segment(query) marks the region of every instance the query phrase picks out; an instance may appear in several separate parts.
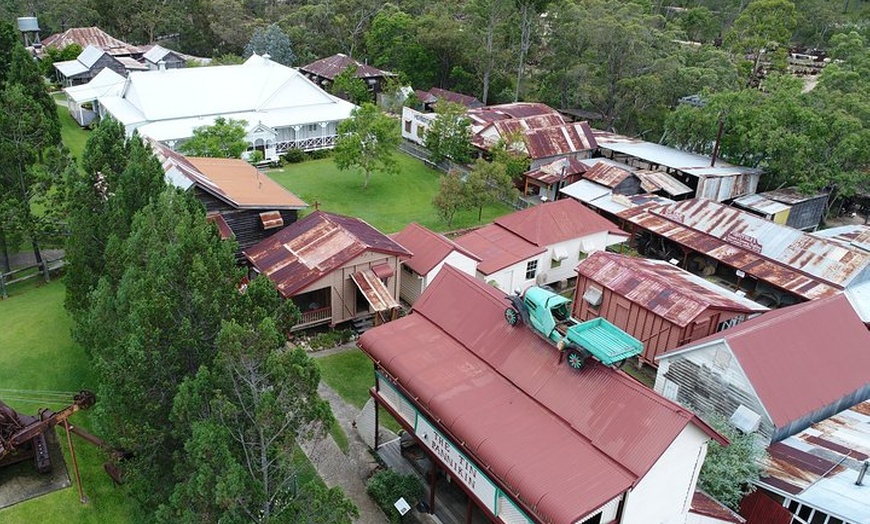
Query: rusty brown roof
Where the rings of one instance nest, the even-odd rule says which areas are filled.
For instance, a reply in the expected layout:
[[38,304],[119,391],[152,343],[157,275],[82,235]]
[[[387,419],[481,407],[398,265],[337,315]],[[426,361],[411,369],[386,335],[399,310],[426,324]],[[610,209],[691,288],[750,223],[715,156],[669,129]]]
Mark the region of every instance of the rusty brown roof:
[[690,187],[684,184],[672,176],[662,171],[638,170],[633,172],[641,181],[641,185],[644,190],[648,192],[653,192],[661,190],[672,196],[678,196],[688,194],[693,191]]
[[497,121],[511,119],[526,118],[543,115],[557,115],[564,123],[564,121],[556,110],[544,104],[538,103],[517,102],[515,103],[481,107],[472,109],[468,111],[467,116],[472,120],[473,124],[482,125]]
[[609,188],[614,188],[627,178],[632,175],[631,171],[606,162],[598,162],[584,174],[583,178],[587,179]]
[[149,141],[168,176],[180,175],[188,179],[203,190],[238,209],[304,209],[308,205],[295,195],[244,160],[238,159],[195,157],[187,157],[168,148],[154,141]]
[[572,157],[565,157],[526,172],[524,176],[538,180],[547,184],[553,184],[561,180],[566,185],[574,182],[577,178],[589,169],[586,164]]
[[626,256],[604,251],[593,253],[577,266],[578,273],[592,280],[676,325],[686,326],[710,309],[732,311],[748,314],[765,312],[767,308],[710,283],[697,276],[666,262]]
[[536,521],[560,524],[575,523],[639,482],[687,426],[693,424],[719,442],[727,442],[687,410],[655,393],[624,373],[602,365],[592,365],[578,373],[558,361],[555,348],[525,325],[509,326],[502,315],[508,302],[504,293],[447,265],[420,297],[412,314],[368,331],[358,340],[361,347],[426,416],[439,423],[457,446],[506,491],[529,508]]
[[587,122],[576,122],[532,129],[525,132],[525,141],[529,156],[533,159],[572,154],[581,151],[588,151],[597,148],[597,143]]
[[346,69],[349,65],[354,65],[357,67],[355,77],[364,79],[369,78],[391,77],[396,75],[390,72],[381,70],[372,66],[362,63],[342,53],[338,53],[329,57],[323,58],[299,68],[303,72],[312,74],[332,80]]
[[738,524],[742,524],[746,522],[744,518],[710,496],[700,490],[696,490],[693,496],[690,509],[691,513],[710,517],[721,522],[728,522]]
[[483,106],[483,104],[475,97],[468,95],[439,88],[433,87],[427,92],[438,100],[444,100],[448,102],[461,104],[469,108],[474,108]]
[[475,255],[455,242],[416,223],[411,223],[399,232],[389,236],[414,254],[403,263],[419,275],[426,275],[447,257],[451,252],[456,251],[476,261],[480,261],[479,257]]
[[90,45],[96,47],[112,55],[128,55],[141,54],[145,52],[146,47],[129,44],[114,37],[113,37],[97,27],[87,27],[85,28],[71,28],[61,33],[57,33],[42,40],[43,47],[51,47],[59,49],[63,49],[72,44],[79,44],[83,49]]
[[352,274],[351,278],[372,308],[376,312],[387,311],[401,306],[383,282],[372,269],[366,269]]
[[284,298],[292,296],[329,273],[368,251],[382,253],[404,258],[412,255],[409,251],[361,219],[334,214],[317,210],[243,252],[245,256],[256,269],[271,278]]
[[769,221],[746,212],[706,199],[692,199],[664,206],[648,205],[622,211],[617,215],[628,222],[724,263],[758,279],[807,299],[812,299],[831,295],[850,285],[870,280],[870,253]]

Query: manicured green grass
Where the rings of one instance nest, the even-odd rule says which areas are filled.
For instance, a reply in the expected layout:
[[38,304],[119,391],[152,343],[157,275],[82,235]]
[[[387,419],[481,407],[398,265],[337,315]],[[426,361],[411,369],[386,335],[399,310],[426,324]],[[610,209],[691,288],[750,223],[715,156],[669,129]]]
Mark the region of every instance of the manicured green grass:
[[73,157],[77,160],[81,158],[87,139],[89,135],[89,131],[80,127],[76,121],[72,117],[66,107],[58,105],[57,110],[61,125],[61,135],[64,143],[70,151]]
[[[370,397],[369,390],[374,384],[372,362],[359,348],[314,360],[320,367],[322,380],[334,390],[347,402],[361,409]],[[379,408],[379,423],[396,433],[402,428],[383,408]]]
[[[0,389],[24,391],[19,397],[32,397],[35,390],[74,391],[95,386],[94,376],[88,365],[88,359],[83,350],[72,342],[69,335],[71,321],[63,308],[64,288],[60,281],[56,280],[49,284],[28,283],[12,287],[9,299],[0,300]],[[85,494],[91,501],[83,506],[79,501],[64,430],[57,428],[57,433],[73,483],[71,487],[0,510],[0,521],[5,524],[56,523],[123,523],[133,521],[132,504],[126,499],[122,488],[116,488],[101,467],[106,460],[105,453],[73,436]],[[7,404],[25,413],[34,414],[42,407],[57,409],[63,405],[4,400]],[[78,412],[69,421],[87,430],[92,430],[88,412]],[[13,397],[9,391],[0,391],[0,399]]]
[[364,175],[358,170],[339,171],[331,158],[286,165],[283,169],[269,170],[268,175],[301,198],[311,206],[307,212],[313,211],[315,202],[318,202],[321,210],[362,218],[375,227],[386,233],[399,231],[411,222],[416,222],[436,231],[465,228],[489,222],[513,210],[504,204],[491,205],[484,208],[481,221],[477,221],[477,209],[458,213],[452,225],[448,227],[438,216],[431,202],[438,190],[440,173],[427,167],[424,163],[398,151],[396,157],[399,164],[399,175],[390,175],[378,172],[373,173],[368,188],[363,189]]

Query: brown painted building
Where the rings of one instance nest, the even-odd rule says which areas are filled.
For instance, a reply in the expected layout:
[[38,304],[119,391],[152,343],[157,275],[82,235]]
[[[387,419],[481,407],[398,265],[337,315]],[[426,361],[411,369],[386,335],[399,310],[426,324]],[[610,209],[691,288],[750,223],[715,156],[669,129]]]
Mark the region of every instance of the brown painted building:
[[639,356],[640,362],[655,365],[656,356],[667,351],[735,325],[750,317],[765,312],[767,308],[710,283],[699,277],[666,262],[637,258],[606,252],[595,252],[577,266],[578,275],[573,308],[573,316],[583,321],[601,316],[644,343],[644,352]]

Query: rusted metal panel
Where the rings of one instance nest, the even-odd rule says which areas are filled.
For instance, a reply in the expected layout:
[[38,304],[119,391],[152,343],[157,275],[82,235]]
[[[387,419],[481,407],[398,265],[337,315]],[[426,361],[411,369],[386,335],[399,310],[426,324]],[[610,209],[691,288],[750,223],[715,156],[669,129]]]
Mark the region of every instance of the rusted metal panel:
[[718,520],[720,522],[726,522],[739,524],[746,523],[745,519],[708,495],[700,490],[696,490],[693,496],[690,509],[691,513],[702,515]]
[[259,213],[259,215],[262,225],[264,229],[272,229],[280,227],[283,227],[283,219],[279,211],[270,211],[266,212]]
[[469,110],[467,115],[472,121],[474,125],[486,124],[500,120],[519,119],[543,115],[558,115],[561,121],[561,117],[556,110],[544,104],[538,103],[519,102],[492,106],[486,106]]
[[741,501],[740,512],[747,520],[747,524],[790,524],[792,521],[792,515],[781,505],[760,491],[757,491],[750,494]]
[[63,49],[75,43],[84,49],[91,45],[103,50],[112,55],[143,55],[148,48],[144,46],[136,46],[120,40],[106,33],[97,27],[88,27],[86,28],[72,28],[62,33],[58,33],[45,38],[42,42],[43,48],[50,47]]
[[558,159],[550,163],[531,170],[525,173],[526,177],[551,185],[558,182],[562,182],[563,187],[578,180],[580,176],[589,169],[585,164],[574,158],[567,157]]
[[639,170],[633,173],[641,179],[643,188],[649,192],[663,191],[672,196],[679,196],[691,193],[694,190],[670,175],[661,171]]
[[808,299],[830,295],[850,285],[856,277],[870,278],[865,270],[870,264],[870,254],[778,224],[763,219],[746,212],[705,199],[693,199],[666,206],[645,206],[623,211],[618,216],[630,223],[655,233],[742,271],[758,279]]
[[212,213],[207,215],[206,219],[208,223],[213,223],[217,226],[221,239],[228,239],[233,238],[234,234],[232,230],[224,218],[220,213]]
[[608,163],[599,162],[584,174],[584,178],[610,188],[614,188],[627,178],[633,174],[630,171]]
[[360,62],[341,53],[321,59],[299,68],[302,72],[311,74],[332,80],[350,66],[356,66],[355,78],[370,78],[391,77],[396,75],[391,72],[381,70],[369,65]]
[[365,298],[376,312],[388,311],[394,308],[398,308],[399,304],[373,270],[369,269],[354,273],[351,278]]

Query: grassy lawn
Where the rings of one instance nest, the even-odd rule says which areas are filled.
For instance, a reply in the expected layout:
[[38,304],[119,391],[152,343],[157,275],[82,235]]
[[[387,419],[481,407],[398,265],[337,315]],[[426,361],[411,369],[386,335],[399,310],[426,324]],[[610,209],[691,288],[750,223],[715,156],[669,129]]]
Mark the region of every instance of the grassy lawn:
[[57,110],[60,119],[62,140],[76,160],[80,159],[90,132],[82,128],[72,117],[66,107],[58,105]]
[[[0,301],[0,388],[29,391],[38,390],[73,391],[85,388],[94,388],[95,382],[84,351],[70,340],[69,333],[71,322],[62,306],[64,291],[62,283],[56,280],[49,284],[40,286],[32,282],[15,286],[11,290],[9,299]],[[84,492],[91,502],[85,506],[79,502],[76,485],[0,510],[0,523],[9,524],[42,522],[87,523],[121,523],[133,521],[132,505],[125,499],[123,491],[115,487],[103,470],[104,454],[92,446],[74,437]],[[41,407],[57,409],[63,405],[4,400],[11,407],[33,415]],[[77,412],[70,421],[90,431],[89,412]],[[64,431],[58,428],[57,433],[63,449],[71,479],[73,474]],[[11,393],[0,391],[0,399],[12,397]]]
[[507,206],[500,204],[484,207],[481,221],[477,222],[477,210],[458,213],[451,227],[439,218],[431,202],[438,189],[439,172],[428,168],[424,163],[398,151],[396,157],[399,164],[399,175],[389,175],[377,172],[372,175],[368,188],[363,189],[364,175],[358,170],[339,171],[330,158],[286,165],[283,169],[269,170],[268,175],[287,188],[310,205],[309,212],[313,209],[314,203],[318,201],[322,210],[362,218],[385,233],[392,233],[400,230],[411,222],[417,222],[436,231],[464,228],[488,222],[513,210]]
[[[374,384],[372,362],[359,348],[314,360],[320,367],[322,380],[333,389],[347,402],[361,409],[370,397],[369,390]],[[396,433],[402,428],[383,408],[379,408],[379,423]]]

